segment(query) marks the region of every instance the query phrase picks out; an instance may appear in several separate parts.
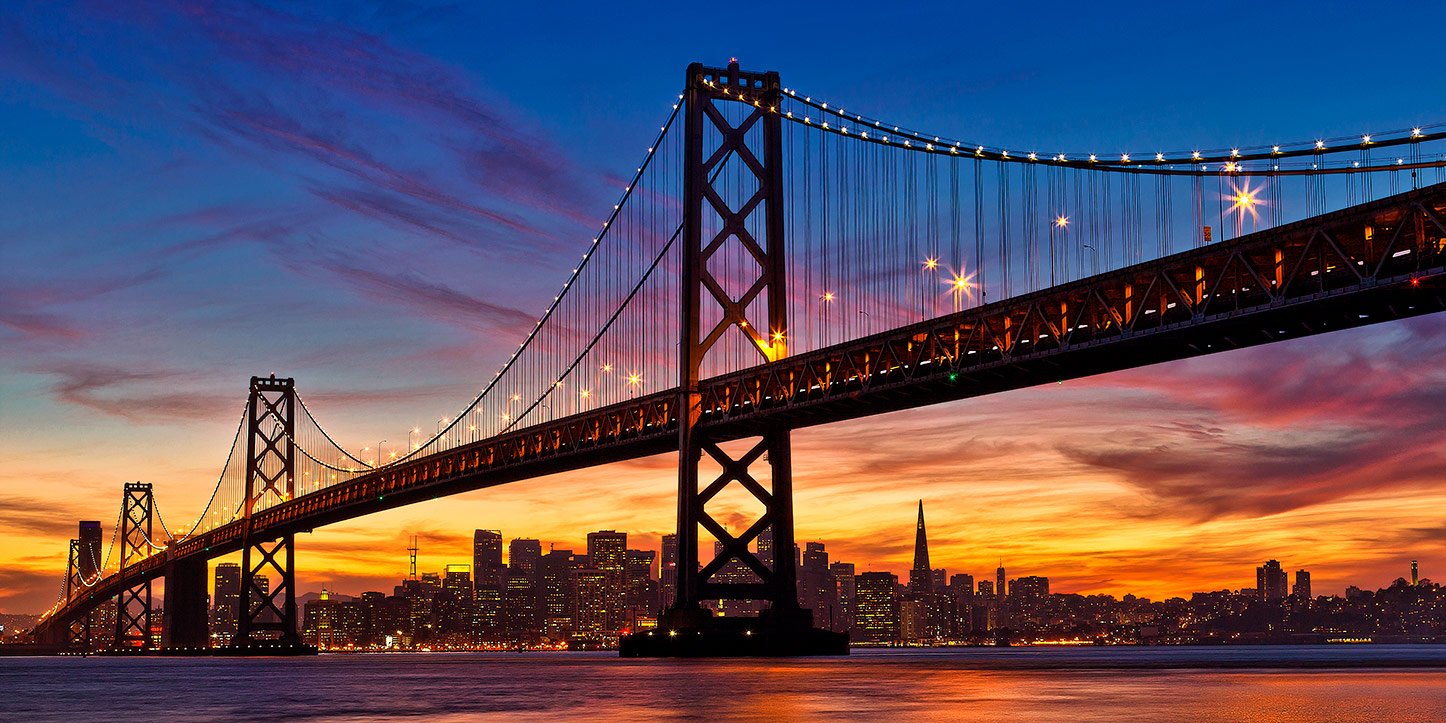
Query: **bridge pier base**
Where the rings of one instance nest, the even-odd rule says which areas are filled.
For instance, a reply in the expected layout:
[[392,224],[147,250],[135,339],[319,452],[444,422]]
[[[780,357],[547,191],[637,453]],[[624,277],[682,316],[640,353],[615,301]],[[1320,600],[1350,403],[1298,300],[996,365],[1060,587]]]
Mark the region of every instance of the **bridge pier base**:
[[848,634],[813,628],[810,610],[763,610],[758,617],[713,617],[709,610],[671,611],[663,616],[657,629],[635,633],[624,637],[620,646],[620,657],[788,657],[850,654]]
[[162,645],[164,649],[203,649],[209,647],[209,624],[207,612],[206,577],[208,567],[206,559],[197,557],[173,561],[167,565],[165,573]]

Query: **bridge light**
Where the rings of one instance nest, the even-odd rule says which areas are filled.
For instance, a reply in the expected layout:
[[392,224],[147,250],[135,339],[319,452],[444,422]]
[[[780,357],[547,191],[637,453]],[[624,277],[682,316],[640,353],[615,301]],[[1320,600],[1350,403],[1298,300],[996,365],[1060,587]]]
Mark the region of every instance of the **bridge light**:
[[1370,144],[1372,141],[1372,137],[1369,133],[1362,136],[1362,144]]
[[1201,153],[1198,151],[1192,151],[1192,159],[1198,160],[1201,159]]
[[1158,162],[1162,162],[1166,159],[1163,153],[1155,153],[1155,160]]
[[931,270],[937,267],[937,258],[928,258],[924,263],[925,268]]
[[1055,221],[1055,225],[1058,227],[1063,228],[1067,227],[1069,221],[1067,216],[1059,216]]
[[1122,154],[1121,157],[1121,162],[1128,163],[1130,159],[1129,154]]
[[1422,133],[1421,128],[1417,127],[1411,129],[1411,137],[1416,138],[1421,137]]
[[830,302],[834,300],[834,296],[833,292],[825,292],[822,297],[822,300],[826,302]]
[[1096,154],[1089,154],[1089,160],[1090,162],[1094,162],[1098,159],[1097,158]]
[[1419,287],[1420,283],[1420,278],[1412,278],[1410,283],[1412,287]]
[[635,385],[639,384],[641,380],[640,375],[636,374],[630,374],[628,380],[629,385]]
[[1315,143],[1315,147],[1318,151],[1325,148],[1325,142],[1322,140],[1317,140]]
[[604,372],[611,372],[612,368],[612,364],[604,364],[602,368],[603,373]]
[[1280,153],[1280,146],[1278,145],[1273,145],[1272,148],[1272,152],[1275,153]]

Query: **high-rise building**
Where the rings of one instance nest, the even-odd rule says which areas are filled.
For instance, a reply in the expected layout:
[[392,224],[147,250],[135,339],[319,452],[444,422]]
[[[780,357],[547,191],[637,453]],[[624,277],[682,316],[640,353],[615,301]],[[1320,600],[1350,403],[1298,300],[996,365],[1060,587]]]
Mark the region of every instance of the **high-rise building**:
[[575,630],[577,636],[586,640],[599,640],[605,636],[608,631],[608,588],[607,575],[604,571],[590,567],[575,570],[575,576],[577,591],[577,612]]
[[998,619],[999,599],[994,590],[994,583],[989,580],[978,580],[978,593],[973,611],[974,619],[974,629],[986,631],[993,630],[997,627]]
[[[535,584],[542,555],[540,540],[524,538],[510,540],[508,566],[510,568],[520,568],[527,577]],[[512,575],[510,569],[508,575]]]
[[475,642],[473,636],[478,618],[475,614],[474,588],[470,566],[465,564],[448,564],[441,580],[441,589],[433,595],[433,631],[439,635],[444,644],[455,646],[465,646]]
[[574,567],[574,557],[571,550],[553,550],[543,556],[541,563],[538,612],[541,618],[544,635],[554,640],[562,640],[573,632],[577,608],[577,585]]
[[813,612],[813,623],[816,628],[836,629],[841,615],[837,581],[830,571],[828,555],[823,542],[807,542],[797,573],[797,595],[800,606]]
[[862,642],[889,643],[898,641],[900,632],[899,619],[899,601],[897,596],[898,578],[891,572],[867,572],[855,576],[856,600],[854,639]]
[[530,633],[537,628],[536,594],[533,582],[534,577],[519,565],[509,566],[507,581],[504,593],[504,614],[503,627],[510,639],[531,639]]
[[77,571],[86,582],[94,583],[101,565],[101,546],[103,537],[99,521],[80,521],[78,531],[79,548],[78,550]]
[[1292,591],[1292,595],[1302,602],[1310,602],[1313,598],[1311,588],[1311,580],[1309,571],[1303,570],[1296,570],[1295,577],[1295,582]]
[[913,564],[909,574],[909,593],[916,597],[931,595],[934,591],[932,570],[930,565],[925,524],[921,499],[918,504],[918,514],[916,526],[916,535]]
[[973,628],[974,578],[967,574],[956,574],[951,577],[947,589],[951,604],[945,609],[948,611],[944,630],[947,634],[959,636],[967,635]]
[[644,620],[656,620],[660,603],[659,586],[655,571],[657,552],[650,550],[640,550],[628,549],[625,554],[624,587],[624,624],[630,630],[637,630],[639,621]]
[[678,557],[678,542],[676,534],[666,534],[661,536],[661,557],[660,566],[661,604],[663,608],[670,609],[676,600],[676,588]]
[[499,531],[478,529],[474,531],[473,554],[473,598],[479,631],[485,635],[499,630],[502,624],[502,606],[506,567],[503,563],[502,552],[502,537]]
[[1282,600],[1287,596],[1287,577],[1279,562],[1273,559],[1257,568],[1257,590],[1261,599],[1269,601]]
[[1419,584],[1418,571],[1418,560],[1411,560],[1411,582],[1413,586]]
[[241,567],[235,563],[218,563],[214,569],[212,625],[211,635],[215,645],[220,646],[228,645],[237,632],[237,625],[240,614],[241,585]]
[[604,630],[610,633],[615,633],[624,627],[624,595],[627,537],[625,532],[606,530],[589,533],[587,537],[589,558],[592,566],[605,575],[606,593],[603,603],[605,619]]
[[840,632],[850,630],[854,625],[854,618],[856,589],[855,568],[854,563],[838,562],[832,562],[829,567],[830,573],[836,581],[838,591],[839,609],[835,616],[833,629]]
[[994,587],[994,591],[1001,608],[1006,599],[1006,573],[1001,559],[996,570],[996,578]]
[[755,553],[764,566],[771,570],[773,567],[773,528],[771,524],[762,530],[756,539],[755,546]]

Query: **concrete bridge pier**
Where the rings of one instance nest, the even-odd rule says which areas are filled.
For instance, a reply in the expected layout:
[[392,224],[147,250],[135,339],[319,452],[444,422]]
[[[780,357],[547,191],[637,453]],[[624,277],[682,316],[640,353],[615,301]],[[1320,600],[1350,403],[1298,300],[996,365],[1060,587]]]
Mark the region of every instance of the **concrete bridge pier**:
[[166,649],[206,648],[209,644],[209,629],[206,582],[208,566],[204,558],[198,556],[191,558],[172,561],[166,565],[165,578],[162,647]]

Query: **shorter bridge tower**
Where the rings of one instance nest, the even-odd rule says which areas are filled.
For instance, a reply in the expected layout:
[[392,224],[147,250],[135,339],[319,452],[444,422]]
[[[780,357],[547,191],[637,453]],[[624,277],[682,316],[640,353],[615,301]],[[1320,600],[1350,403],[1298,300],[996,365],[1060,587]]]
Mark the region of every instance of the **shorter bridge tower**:
[[[80,539],[73,538],[70,541],[66,580],[64,588],[64,600],[69,601],[75,593],[85,587],[82,570],[82,543]],[[90,614],[83,614],[71,618],[67,624],[65,644],[68,648],[85,649],[90,648]]]
[[[258,505],[280,503],[291,499],[295,493],[295,418],[296,400],[293,378],[278,379],[272,376],[251,378],[246,421],[247,446],[244,507],[245,535],[242,551],[242,588],[237,633],[231,646],[241,648],[279,644],[283,647],[299,647],[294,576],[294,533],[287,533],[275,538],[259,535],[252,525]],[[261,583],[262,578],[269,580],[269,588]]]
[[113,644],[116,649],[147,649],[151,647],[152,600],[150,579],[145,579],[132,585],[125,585],[127,567],[148,557],[153,549],[152,523],[154,506],[153,488],[150,483],[135,482],[124,485],[121,525],[118,538],[121,546],[119,575],[123,584],[117,599],[116,632]]

